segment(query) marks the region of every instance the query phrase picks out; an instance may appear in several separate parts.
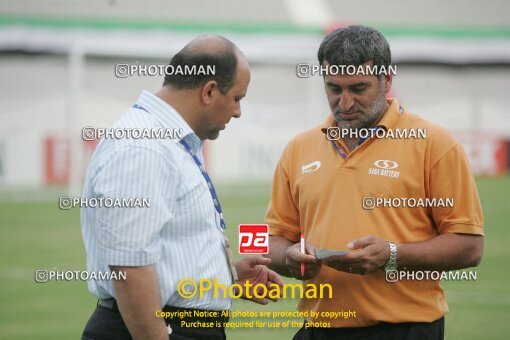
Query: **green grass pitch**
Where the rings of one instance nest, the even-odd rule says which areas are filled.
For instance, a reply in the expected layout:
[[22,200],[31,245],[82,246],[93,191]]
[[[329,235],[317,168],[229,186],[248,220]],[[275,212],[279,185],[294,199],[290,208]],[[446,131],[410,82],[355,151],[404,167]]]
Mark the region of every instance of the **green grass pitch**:
[[[17,202],[0,198],[0,299],[0,339],[75,339],[80,337],[83,327],[95,306],[96,300],[88,293],[85,282],[52,282],[40,284],[34,282],[34,271],[39,268],[66,270],[84,270],[86,265],[79,221],[79,210],[62,211],[58,209],[58,195],[54,200],[34,203]],[[446,317],[446,339],[509,339],[508,320],[510,313],[509,263],[510,257],[510,177],[481,179],[477,181],[485,215],[486,237],[484,257],[481,264],[477,269],[477,282],[444,282],[451,311]],[[237,243],[237,224],[242,223],[262,223],[269,198],[270,185],[254,185],[241,186],[219,186],[218,191],[225,213],[231,240]],[[297,329],[261,329],[228,330],[228,339],[239,340],[261,338],[267,339],[291,339]],[[243,301],[235,301],[233,310],[295,310],[296,300],[286,300],[264,307]]]

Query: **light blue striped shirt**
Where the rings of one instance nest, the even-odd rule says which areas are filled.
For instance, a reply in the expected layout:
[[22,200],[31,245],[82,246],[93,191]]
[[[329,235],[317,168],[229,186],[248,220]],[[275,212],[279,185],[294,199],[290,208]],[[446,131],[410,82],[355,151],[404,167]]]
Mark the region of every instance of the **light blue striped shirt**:
[[[138,266],[153,265],[158,279],[162,306],[167,305],[184,308],[219,310],[229,309],[232,302],[230,298],[223,299],[223,291],[219,289],[219,298],[213,298],[211,289],[201,298],[184,299],[176,292],[179,279],[192,278],[198,283],[201,278],[215,280],[229,288],[232,282],[228,261],[224,248],[219,216],[215,209],[207,183],[196,164],[177,139],[102,139],[91,159],[84,185],[83,198],[150,198],[150,207],[81,208],[82,231],[87,257],[87,270],[92,271],[109,271],[109,265],[122,266]],[[175,109],[151,93],[143,91],[136,103],[148,111],[132,107],[114,124],[113,128],[160,128],[182,129],[182,136],[203,163],[202,142]],[[116,296],[112,281],[88,281],[89,291],[97,298],[104,299]]]

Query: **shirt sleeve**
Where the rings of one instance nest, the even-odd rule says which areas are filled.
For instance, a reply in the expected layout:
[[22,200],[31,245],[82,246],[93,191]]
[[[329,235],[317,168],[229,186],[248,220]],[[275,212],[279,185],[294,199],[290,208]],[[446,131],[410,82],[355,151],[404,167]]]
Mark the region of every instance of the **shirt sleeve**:
[[301,231],[299,220],[299,212],[291,192],[290,182],[288,174],[285,168],[286,154],[287,148],[279,161],[275,171],[271,198],[266,215],[266,222],[270,227],[270,235],[277,236],[281,236],[293,242],[298,242],[300,237]]
[[178,180],[178,171],[157,151],[144,147],[123,147],[99,170],[92,183],[94,197],[117,198],[131,198],[150,199],[149,207],[118,207],[110,208],[100,207],[94,208],[94,222],[92,227],[96,235],[99,258],[108,265],[127,266],[142,266],[156,263],[161,255],[161,244],[160,233],[164,226],[170,223],[174,215],[173,210],[175,205]]
[[429,198],[444,199],[449,198],[453,199],[453,207],[436,207],[432,208],[432,215],[439,233],[459,233],[484,235],[483,220],[483,216],[479,197],[476,185],[469,164],[467,157],[460,144],[457,143],[438,160],[432,167],[430,171],[430,181]]

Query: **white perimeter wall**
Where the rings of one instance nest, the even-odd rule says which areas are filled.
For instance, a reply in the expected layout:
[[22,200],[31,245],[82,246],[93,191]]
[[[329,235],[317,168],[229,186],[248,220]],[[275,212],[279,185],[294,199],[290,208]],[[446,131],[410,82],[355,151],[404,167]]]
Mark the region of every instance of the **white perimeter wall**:
[[[68,61],[64,56],[1,55],[0,63],[0,187],[39,187],[43,185],[43,138],[48,135],[66,135],[70,123],[68,113],[77,110],[79,126],[109,127],[135,101],[142,89],[154,92],[161,86],[161,77],[136,77],[120,79],[114,77],[114,65],[126,60],[86,58],[79,94],[74,104],[70,100]],[[207,144],[209,172],[216,181],[270,181],[278,158],[287,141],[298,132],[320,123],[329,114],[320,77],[304,79],[296,77],[294,65],[266,65],[254,64],[252,68],[252,79],[247,97],[242,101],[242,118],[231,122],[216,141]],[[441,67],[421,67],[399,66],[393,89],[407,109],[455,132],[473,130],[484,131],[510,138],[510,97],[507,92],[510,87],[510,68],[479,68],[461,69]],[[139,60],[140,63],[166,64],[168,60]]]

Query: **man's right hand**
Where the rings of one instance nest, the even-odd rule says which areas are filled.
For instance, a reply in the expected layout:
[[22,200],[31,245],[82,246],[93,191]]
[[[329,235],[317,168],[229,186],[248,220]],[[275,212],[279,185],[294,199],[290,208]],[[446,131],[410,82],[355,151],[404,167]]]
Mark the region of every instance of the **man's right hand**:
[[[295,278],[299,280],[308,280],[314,277],[319,273],[322,266],[322,262],[314,257],[314,248],[312,245],[308,244],[305,245],[305,253],[307,254],[302,254],[300,250],[300,243],[297,243],[287,248],[286,253],[285,264],[290,275]],[[301,263],[305,263],[305,270],[304,275],[301,275]]]

